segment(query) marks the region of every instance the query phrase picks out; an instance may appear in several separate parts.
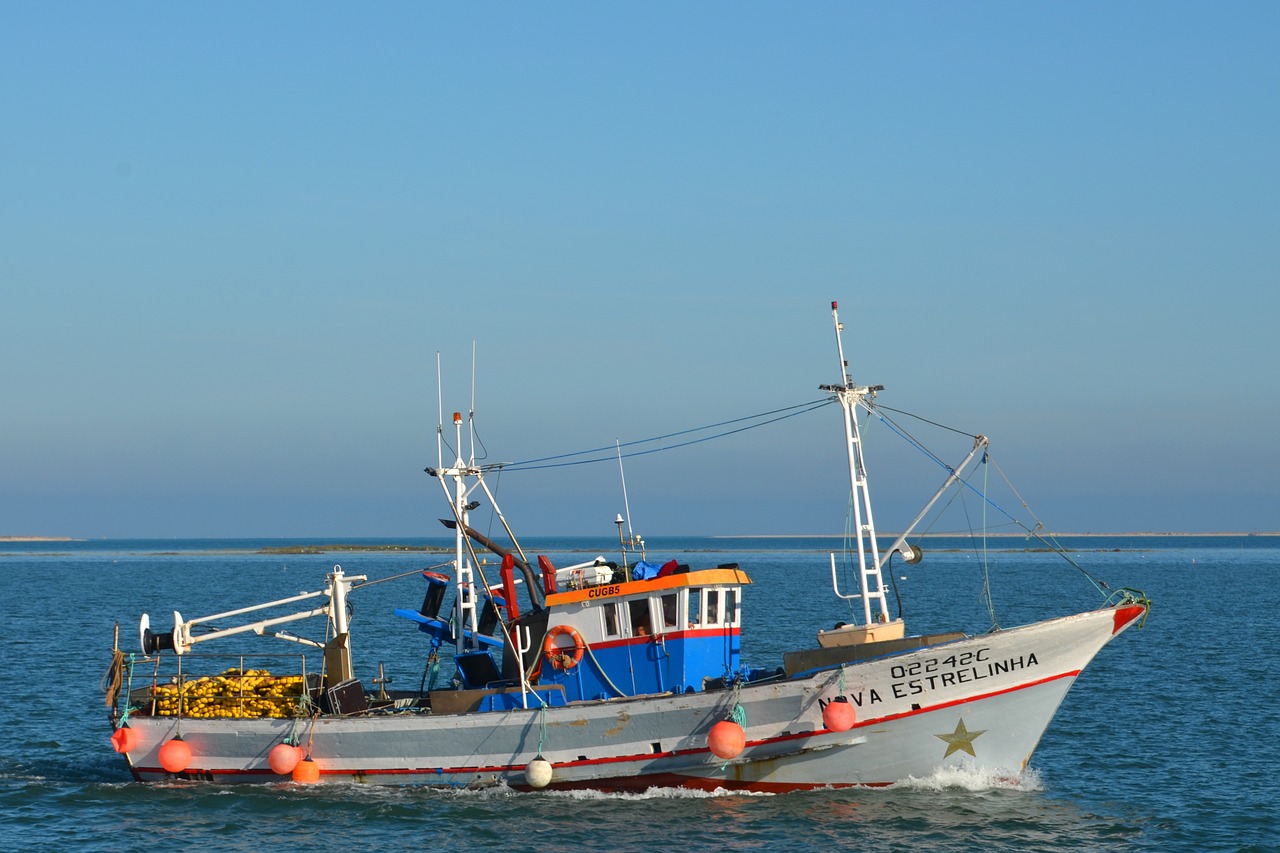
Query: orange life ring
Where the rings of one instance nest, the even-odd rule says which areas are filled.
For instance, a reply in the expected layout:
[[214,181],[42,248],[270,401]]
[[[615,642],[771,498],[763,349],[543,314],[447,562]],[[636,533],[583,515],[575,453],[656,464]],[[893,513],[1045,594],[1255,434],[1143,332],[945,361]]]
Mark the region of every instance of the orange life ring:
[[[549,663],[553,668],[563,670],[571,670],[581,662],[586,646],[579,633],[575,628],[565,625],[558,625],[548,630],[543,646],[543,653]],[[575,645],[571,647],[558,647],[554,640],[561,635],[568,635]]]

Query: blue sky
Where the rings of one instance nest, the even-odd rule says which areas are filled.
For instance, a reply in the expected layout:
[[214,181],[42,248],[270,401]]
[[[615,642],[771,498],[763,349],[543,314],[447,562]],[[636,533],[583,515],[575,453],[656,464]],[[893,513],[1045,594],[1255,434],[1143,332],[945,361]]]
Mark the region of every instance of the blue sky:
[[[436,353],[442,354],[446,412],[469,406],[471,346],[477,347],[477,422],[492,459],[525,459],[645,437],[812,400],[837,375],[828,303],[839,300],[854,377],[888,386],[881,402],[992,437],[994,457],[1049,527],[1069,531],[1280,530],[1276,325],[1280,180],[1280,7],[1272,3],[970,3],[308,4],[7,4],[0,22],[0,535],[139,536],[401,536],[438,534],[439,490],[420,470],[435,461]],[[711,444],[629,461],[626,474],[635,526],[645,535],[838,532],[844,519],[839,413],[833,408]],[[610,534],[621,500],[616,465],[504,475],[499,498],[521,531]],[[926,497],[877,433],[867,438],[880,527],[893,530]]]

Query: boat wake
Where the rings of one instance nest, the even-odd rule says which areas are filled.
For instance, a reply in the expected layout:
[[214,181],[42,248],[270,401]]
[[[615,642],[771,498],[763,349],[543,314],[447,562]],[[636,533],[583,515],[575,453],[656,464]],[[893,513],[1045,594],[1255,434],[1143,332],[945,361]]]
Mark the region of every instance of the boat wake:
[[996,790],[1007,790],[1029,792],[1039,792],[1044,790],[1040,775],[1035,769],[1027,769],[1019,776],[1015,776],[1004,770],[975,767],[947,766],[939,769],[927,777],[917,778],[912,777],[893,784],[890,789],[933,791],[959,790],[977,792]]
[[689,800],[714,799],[728,797],[773,797],[773,793],[747,791],[718,788],[709,791],[705,790],[670,787],[652,787],[643,792],[607,792],[592,790],[550,791],[545,793],[545,796],[583,801],[637,801],[669,799],[674,800]]

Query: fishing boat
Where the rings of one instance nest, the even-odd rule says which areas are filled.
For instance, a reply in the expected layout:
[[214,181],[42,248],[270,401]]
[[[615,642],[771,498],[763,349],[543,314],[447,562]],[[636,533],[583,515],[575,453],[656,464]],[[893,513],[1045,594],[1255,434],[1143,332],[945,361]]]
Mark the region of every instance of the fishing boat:
[[[922,557],[912,532],[944,492],[964,486],[963,471],[986,458],[988,441],[980,435],[918,516],[885,548],[877,537],[863,455],[862,419],[876,413],[879,387],[855,384],[848,373],[837,303],[831,303],[840,381],[820,388],[842,410],[853,530],[843,591],[835,553],[830,556],[832,593],[851,602],[854,620],[795,636],[793,649],[762,665],[743,659],[742,613],[751,595],[749,570],[735,563],[705,565],[649,558],[644,543],[617,523],[622,559],[599,557],[557,567],[546,555],[529,558],[503,515],[473,450],[464,458],[464,418],[454,413],[452,449],[444,453],[446,426],[437,431],[439,465],[426,469],[442,489],[455,542],[448,560],[409,579],[420,586],[392,616],[417,635],[434,678],[414,690],[388,691],[386,676],[361,681],[353,662],[349,604],[376,580],[333,567],[320,590],[191,619],[174,612],[172,629],[154,630],[146,614],[139,623],[138,648],[126,653],[117,640],[105,681],[113,743],[137,781],[198,780],[221,783],[344,782],[643,792],[654,787],[779,792],[828,787],[885,785],[963,766],[1015,777],[1021,774],[1068,691],[1103,646],[1148,615],[1149,601],[1137,591],[1118,589],[1094,609],[1008,629],[914,635],[891,609],[883,573],[892,556],[912,564]],[[234,638],[283,640],[295,651],[259,666],[242,651],[228,658],[205,650]],[[483,498],[507,535],[497,542],[470,524]],[[307,622],[324,636],[310,638],[287,629]],[[434,672],[452,663],[453,677],[437,687]]]

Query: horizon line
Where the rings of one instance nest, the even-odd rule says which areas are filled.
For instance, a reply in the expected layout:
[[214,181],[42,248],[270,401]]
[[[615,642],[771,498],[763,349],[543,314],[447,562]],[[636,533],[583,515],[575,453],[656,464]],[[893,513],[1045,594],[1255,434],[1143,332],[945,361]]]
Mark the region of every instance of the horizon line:
[[[378,540],[451,538],[446,536],[409,535],[405,536],[375,536],[255,535],[111,536],[97,537],[47,536],[7,536],[0,536],[0,542],[75,542],[132,540],[256,539],[289,540],[321,539],[333,541],[339,539]],[[1047,537],[1107,538],[1105,537],[1280,537],[1280,531],[1128,531],[1124,532],[1048,532],[1039,535]],[[655,534],[661,538],[754,539],[846,539],[846,533],[751,533],[747,534]],[[935,532],[916,534],[911,538],[965,538],[984,534]],[[1036,534],[1016,532],[985,533],[986,538],[1039,538]],[[604,539],[605,534],[585,536],[581,534],[535,534],[530,538],[547,537]],[[877,533],[877,538],[897,537],[899,532],[886,531]]]

